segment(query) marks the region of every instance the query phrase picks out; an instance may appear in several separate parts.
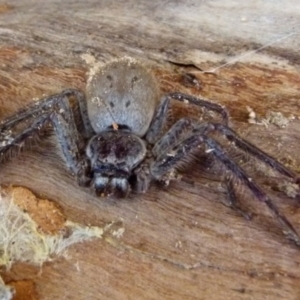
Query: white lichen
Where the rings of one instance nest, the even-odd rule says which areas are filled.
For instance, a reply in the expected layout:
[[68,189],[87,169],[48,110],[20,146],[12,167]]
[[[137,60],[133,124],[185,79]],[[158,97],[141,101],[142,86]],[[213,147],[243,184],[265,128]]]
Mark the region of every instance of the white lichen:
[[278,185],[279,190],[285,193],[288,197],[292,198],[296,198],[299,194],[299,185],[295,183],[284,181]]
[[295,119],[296,118],[292,115],[288,117],[286,117],[280,112],[268,111],[265,118],[259,118],[251,107],[247,106],[246,107],[246,108],[248,112],[248,123],[252,124],[268,126],[270,124],[276,125],[277,127],[281,128],[285,128],[291,121]]
[[40,232],[38,226],[33,220],[28,213],[21,210],[18,206],[14,204],[13,199],[6,199],[8,196],[0,196],[0,266],[9,269],[14,262],[27,262],[31,264],[41,266],[44,262],[52,259],[54,255],[62,255],[66,253],[66,249],[73,244],[94,238],[101,238],[103,234],[103,229],[99,227],[89,226],[84,226],[70,221],[66,221],[64,229],[53,235],[47,234]]
[[273,124],[279,127],[280,128],[284,128],[288,125],[290,121],[294,119],[294,116],[286,117],[280,112],[268,111],[266,115],[266,119],[265,119],[268,124]]
[[4,283],[1,277],[0,278],[0,300],[9,300],[13,299],[13,297],[15,293],[14,289],[13,288],[9,286]]

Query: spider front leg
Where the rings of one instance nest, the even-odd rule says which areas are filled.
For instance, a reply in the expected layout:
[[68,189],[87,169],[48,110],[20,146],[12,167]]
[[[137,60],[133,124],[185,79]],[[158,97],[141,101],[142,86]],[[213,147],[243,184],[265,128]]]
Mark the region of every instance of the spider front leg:
[[80,142],[78,133],[73,119],[73,123],[66,119],[60,114],[54,111],[50,116],[57,138],[62,150],[65,160],[67,166],[70,171],[77,177],[77,181],[80,186],[89,186],[91,182],[92,178],[90,171],[90,166],[89,162],[85,156],[83,155],[83,151],[79,148]]
[[[3,161],[8,153],[9,154],[15,148],[20,149],[29,140],[36,135],[38,136],[47,125],[52,124],[62,150],[67,166],[71,172],[77,176],[79,185],[86,186],[90,183],[89,165],[87,159],[83,156],[83,152],[80,148],[83,144],[75,123],[72,110],[69,102],[66,96],[70,94],[70,89],[60,94],[51,96],[41,100],[34,104],[27,107],[27,110],[23,110],[11,117],[0,123],[0,134],[4,136],[19,123],[35,117],[35,119],[32,123],[19,133],[14,136],[10,135],[8,139],[7,135],[5,140],[0,145],[0,161]],[[72,90],[73,94],[77,90]]]
[[[0,133],[8,130],[12,128],[21,122],[23,122],[31,118],[37,117],[45,113],[52,111],[56,105],[60,105],[60,104],[64,98],[74,96],[78,102],[82,120],[85,128],[85,133],[89,138],[94,132],[89,121],[87,110],[87,105],[85,97],[83,93],[76,89],[67,89],[58,94],[55,94],[32,103],[27,106],[11,116],[0,122]],[[70,106],[69,101],[67,106]]]
[[267,195],[254,181],[253,179],[249,178],[244,170],[235,162],[231,159],[217,142],[203,134],[203,130],[192,135],[178,144],[173,145],[173,149],[169,147],[167,151],[158,156],[157,160],[151,165],[150,172],[155,179],[160,180],[166,174],[176,167],[179,161],[203,144],[209,148],[209,153],[217,159],[238,179],[248,188],[257,199],[266,204],[274,218],[279,222],[285,235],[299,246],[300,246],[300,238],[298,234],[291,224],[286,218],[278,209],[271,199]]

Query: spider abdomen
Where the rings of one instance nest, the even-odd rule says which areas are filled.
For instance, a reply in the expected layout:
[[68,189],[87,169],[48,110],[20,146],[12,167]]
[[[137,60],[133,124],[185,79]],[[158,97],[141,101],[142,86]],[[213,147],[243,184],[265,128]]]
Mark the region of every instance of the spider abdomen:
[[125,57],[111,62],[95,72],[88,81],[87,89],[86,91],[88,100],[88,112],[91,124],[95,132],[99,133],[106,130],[111,127],[113,123],[127,127],[132,132],[141,137],[145,134],[153,117],[159,95],[158,90],[157,83],[151,72],[140,63],[132,58]]

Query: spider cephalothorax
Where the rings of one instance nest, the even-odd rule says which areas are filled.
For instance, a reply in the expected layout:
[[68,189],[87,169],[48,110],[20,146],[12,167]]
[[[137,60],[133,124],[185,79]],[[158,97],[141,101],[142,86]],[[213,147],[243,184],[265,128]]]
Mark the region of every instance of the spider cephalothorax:
[[145,157],[146,153],[146,146],[142,139],[135,135],[129,132],[116,130],[110,130],[99,134],[93,137],[87,146],[86,153],[91,165],[91,172],[93,175],[93,184],[97,194],[108,195],[117,192],[119,196],[123,195],[124,196],[128,195],[130,188],[128,180],[130,178],[135,167],[141,163]]
[[[285,234],[300,247],[300,237],[286,218],[282,215],[269,197],[246,173],[237,162],[228,156],[226,150],[209,134],[213,132],[220,133],[238,147],[282,174],[296,181],[296,175],[269,155],[243,139],[238,134],[228,127],[228,114],[225,108],[212,102],[177,92],[168,94],[159,99],[158,85],[152,73],[139,62],[131,58],[123,58],[111,62],[93,71],[88,81],[86,95],[75,89],[69,89],[57,94],[42,99],[0,122],[0,161],[4,159],[11,150],[40,132],[42,128],[51,124],[54,129],[68,168],[77,178],[79,185],[91,187],[99,195],[105,196],[113,194],[124,197],[131,191],[138,192],[146,192],[152,180],[164,181],[167,174],[171,174],[180,161],[201,145],[209,149],[208,153],[217,160],[250,190],[257,199],[264,202],[281,225]],[[203,123],[187,118],[180,119],[164,134],[164,128],[172,99],[179,101],[187,101],[192,104],[220,114],[222,118],[222,123]],[[79,132],[68,97],[73,95],[78,101],[84,132]],[[232,185],[229,181],[230,206],[239,210]],[[19,133],[17,129],[19,123],[32,119],[29,125]]]

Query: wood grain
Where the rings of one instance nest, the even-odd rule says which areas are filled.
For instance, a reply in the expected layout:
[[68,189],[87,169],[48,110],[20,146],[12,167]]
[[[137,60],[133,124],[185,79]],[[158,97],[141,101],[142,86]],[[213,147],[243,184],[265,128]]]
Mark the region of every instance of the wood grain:
[[[262,204],[251,198],[247,189],[240,189],[241,201],[255,215],[250,223],[221,203],[226,196],[219,181],[218,166],[210,173],[206,168],[205,161],[195,162],[185,170],[181,181],[171,183],[167,189],[154,184],[146,195],[133,195],[126,200],[94,198],[88,190],[80,189],[66,169],[55,144],[55,138],[48,138],[40,145],[0,166],[0,184],[27,187],[39,196],[59,204],[68,218],[76,222],[101,226],[112,221],[122,221],[125,228],[124,236],[120,239],[111,238],[78,244],[69,249],[68,258],[57,258],[40,268],[18,263],[8,272],[2,273],[6,282],[27,280],[34,283],[38,299],[282,299],[300,299],[300,250],[285,239],[279,227]],[[250,56],[247,60],[224,67],[214,74],[206,74],[189,65],[195,64],[205,70],[214,68],[229,60],[231,55],[258,48],[265,40],[251,38],[250,31],[244,35],[217,26],[221,23],[208,22],[210,16],[221,15],[220,22],[231,16],[230,7],[231,1],[225,1],[229,7],[220,5],[220,1],[188,1],[185,5],[174,1],[163,3],[156,1],[136,3],[136,1],[50,1],[43,2],[14,0],[0,7],[0,120],[37,98],[71,87],[84,90],[88,66],[81,58],[83,54],[92,55],[102,62],[127,54],[146,61],[157,77],[162,93],[178,90],[212,99],[226,106],[231,114],[231,126],[243,136],[297,171],[300,165],[300,122],[299,99],[300,89],[299,54],[293,50],[298,41],[272,46],[263,53]],[[300,232],[299,197],[292,199],[276,188],[281,178],[251,161],[246,166],[249,174],[259,182]],[[261,119],[271,110],[296,117],[285,128],[249,124],[247,106],[251,107]],[[186,115],[197,117],[200,112],[189,105],[174,104],[174,118]],[[297,2],[289,1],[295,8],[281,13],[286,31],[288,16],[297,17]],[[237,15],[242,17],[245,12],[235,9]],[[274,4],[275,13],[279,14],[278,6]],[[264,7],[271,16],[272,8]],[[252,6],[247,17],[254,13]],[[191,72],[197,81],[190,80]]]

